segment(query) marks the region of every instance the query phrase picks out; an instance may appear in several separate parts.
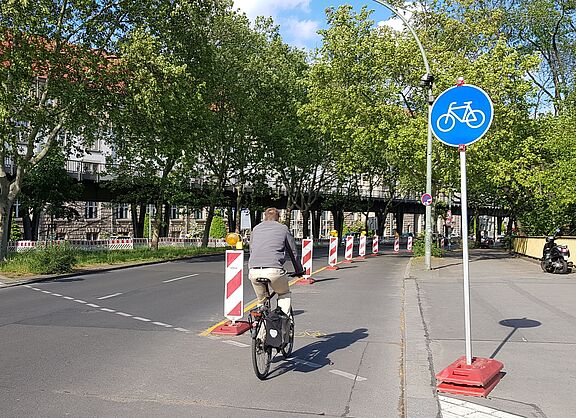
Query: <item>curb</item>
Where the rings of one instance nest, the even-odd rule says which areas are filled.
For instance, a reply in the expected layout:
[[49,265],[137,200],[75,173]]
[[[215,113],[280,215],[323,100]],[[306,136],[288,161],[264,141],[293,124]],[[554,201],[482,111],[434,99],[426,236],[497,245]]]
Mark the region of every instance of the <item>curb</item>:
[[115,265],[107,267],[82,270],[75,272],[43,276],[38,276],[26,279],[19,280],[11,283],[5,283],[0,280],[0,290],[6,288],[18,286],[32,283],[36,283],[58,279],[89,275],[102,272],[107,272],[143,266],[161,264],[176,261],[193,259],[203,257],[210,257],[221,256],[225,253],[216,253],[214,254],[210,254],[196,255],[159,261],[139,262],[132,264]]

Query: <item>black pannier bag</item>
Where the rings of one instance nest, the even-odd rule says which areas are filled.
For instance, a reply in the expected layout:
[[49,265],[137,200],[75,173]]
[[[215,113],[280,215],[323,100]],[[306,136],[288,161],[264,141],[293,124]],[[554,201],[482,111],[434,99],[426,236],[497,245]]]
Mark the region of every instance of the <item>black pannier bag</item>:
[[283,343],[287,340],[288,337],[289,319],[280,308],[278,308],[271,312],[265,319],[266,339],[265,341],[266,345],[276,348],[281,348]]

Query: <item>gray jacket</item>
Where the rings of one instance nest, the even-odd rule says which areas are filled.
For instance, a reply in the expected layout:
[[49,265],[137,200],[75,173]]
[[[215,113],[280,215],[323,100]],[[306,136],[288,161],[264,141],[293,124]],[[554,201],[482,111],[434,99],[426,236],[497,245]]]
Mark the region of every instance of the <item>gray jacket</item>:
[[252,230],[250,242],[250,249],[249,268],[260,267],[282,268],[288,256],[291,260],[296,273],[300,273],[304,270],[299,259],[295,241],[287,226],[276,221],[263,221]]

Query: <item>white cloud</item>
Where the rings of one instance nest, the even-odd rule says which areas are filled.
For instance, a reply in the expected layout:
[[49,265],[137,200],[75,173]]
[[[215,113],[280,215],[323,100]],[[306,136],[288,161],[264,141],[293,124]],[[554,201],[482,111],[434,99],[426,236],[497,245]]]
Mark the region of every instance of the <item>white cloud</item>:
[[319,21],[309,20],[300,20],[291,18],[284,23],[287,33],[288,34],[295,39],[302,40],[308,40],[316,38],[318,36],[317,32],[320,27]]
[[[397,16],[393,14],[388,20],[384,21],[380,21],[376,24],[380,27],[383,26],[388,26],[393,30],[399,32],[404,31],[405,27],[403,20]],[[423,9],[421,5],[414,2],[405,2],[402,9],[396,9],[409,23],[412,18],[414,11],[420,11]]]
[[249,18],[253,19],[258,16],[277,17],[278,12],[285,10],[298,10],[308,13],[310,9],[309,5],[311,0],[234,0],[234,7],[237,8],[246,13]]

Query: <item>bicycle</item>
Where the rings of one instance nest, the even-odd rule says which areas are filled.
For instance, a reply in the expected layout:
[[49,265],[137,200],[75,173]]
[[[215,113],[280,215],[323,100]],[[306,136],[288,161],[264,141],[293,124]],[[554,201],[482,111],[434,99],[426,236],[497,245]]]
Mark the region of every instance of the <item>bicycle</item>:
[[[264,380],[267,376],[269,372],[272,356],[272,346],[266,344],[266,339],[267,331],[265,325],[265,319],[273,312],[271,308],[271,300],[276,295],[276,291],[271,293],[269,288],[270,280],[265,278],[257,278],[256,281],[265,285],[267,296],[262,306],[258,309],[251,310],[248,316],[248,321],[250,325],[252,344],[252,362],[255,374],[260,380]],[[293,349],[294,335],[294,315],[291,307],[289,317],[288,341],[283,343],[281,347],[276,348],[276,353],[281,352],[286,360],[291,354]]]

